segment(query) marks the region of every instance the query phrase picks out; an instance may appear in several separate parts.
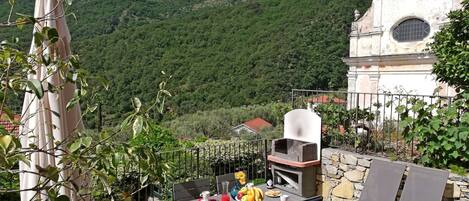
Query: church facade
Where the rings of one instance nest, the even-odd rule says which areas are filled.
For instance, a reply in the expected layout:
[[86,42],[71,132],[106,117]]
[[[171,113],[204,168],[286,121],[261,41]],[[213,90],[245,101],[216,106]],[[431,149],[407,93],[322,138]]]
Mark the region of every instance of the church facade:
[[428,53],[428,44],[432,42],[432,37],[448,19],[446,15],[452,10],[460,8],[462,0],[373,0],[371,7],[361,16],[356,10],[350,38],[350,48],[349,57],[342,59],[349,66],[348,75],[348,91],[362,93],[402,93],[424,95],[432,95],[436,91],[438,95],[450,96],[455,94],[454,89],[446,84],[436,81],[432,71],[432,66],[435,61],[435,57]]

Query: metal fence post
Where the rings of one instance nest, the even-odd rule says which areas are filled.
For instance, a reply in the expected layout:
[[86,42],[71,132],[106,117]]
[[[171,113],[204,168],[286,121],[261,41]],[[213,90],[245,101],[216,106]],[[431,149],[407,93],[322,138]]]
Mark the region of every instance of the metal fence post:
[[293,110],[294,108],[295,110],[295,105],[294,100],[295,102],[294,93],[294,89],[292,89],[291,94],[291,102],[292,106],[291,104]]
[[196,149],[196,166],[197,178],[200,178],[200,174],[199,170],[200,170],[199,166],[200,164],[200,160],[199,155],[200,149],[198,146]]
[[266,139],[262,140],[264,141],[264,153],[263,151],[264,156],[264,160],[265,166],[264,175],[265,175],[264,177],[267,181],[268,169],[267,151],[268,145],[267,147],[268,140]]

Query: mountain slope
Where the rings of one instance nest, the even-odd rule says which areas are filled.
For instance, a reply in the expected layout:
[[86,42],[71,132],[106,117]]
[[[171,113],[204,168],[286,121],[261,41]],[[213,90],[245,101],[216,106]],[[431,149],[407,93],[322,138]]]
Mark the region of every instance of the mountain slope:
[[[109,114],[118,114],[130,110],[130,98],[135,95],[147,101],[155,94],[161,71],[165,71],[174,77],[169,86],[174,96],[169,104],[173,111],[178,114],[214,108],[263,103],[284,99],[291,88],[335,89],[346,86],[346,66],[339,60],[348,53],[348,35],[354,9],[365,10],[370,4],[370,0],[352,0],[348,1],[336,0],[299,0],[295,1],[283,0],[212,1],[177,1],[165,8],[150,6],[149,2],[173,2],[157,0],[128,1],[134,4],[117,3],[107,0],[89,0],[76,2],[78,23],[71,22],[74,52],[80,55],[83,65],[92,72],[103,74],[112,82],[112,90],[104,95],[106,100],[104,111]],[[92,9],[93,2],[98,4]]]
[[179,113],[223,106],[235,106],[273,101],[284,98],[290,88],[335,88],[345,86],[346,67],[339,59],[347,54],[348,41],[347,36],[352,17],[350,13],[359,5],[364,8],[362,1],[330,1],[325,2],[304,0],[292,2],[288,1],[270,0],[253,3],[244,3],[233,6],[202,9],[183,16],[119,30],[109,35],[98,37],[78,43],[77,47],[85,65],[96,72],[107,72],[108,78],[113,81],[116,90],[108,94],[108,100],[112,100],[111,107],[123,111],[129,110],[128,100],[133,96],[138,95],[147,100],[155,90],[161,69],[175,76],[170,85],[176,95],[172,103]]

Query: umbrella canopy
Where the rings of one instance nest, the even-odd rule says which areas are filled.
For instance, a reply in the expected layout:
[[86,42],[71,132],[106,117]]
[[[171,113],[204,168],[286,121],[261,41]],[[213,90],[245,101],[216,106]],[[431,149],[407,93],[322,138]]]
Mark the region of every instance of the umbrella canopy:
[[[55,86],[65,85],[63,89],[58,92],[45,92],[43,97],[40,100],[35,94],[29,93],[25,94],[22,112],[22,125],[20,128],[20,140],[23,148],[28,148],[30,144],[34,144],[40,149],[54,151],[54,154],[48,154],[40,152],[36,152],[30,155],[30,164],[20,163],[20,189],[25,191],[21,192],[21,201],[38,200],[47,200],[47,193],[35,190],[26,190],[36,187],[39,182],[43,182],[45,179],[38,175],[39,169],[51,166],[61,168],[60,159],[61,149],[54,149],[57,145],[53,144],[58,141],[63,141],[71,137],[77,130],[82,128],[81,115],[80,109],[78,105],[67,111],[66,108],[67,103],[72,99],[76,86],[70,83],[65,84],[64,79],[56,72],[51,74],[44,65],[35,66],[36,70],[36,74],[29,75],[28,79],[44,80],[43,87],[47,90],[47,82]],[[62,59],[67,60],[71,53],[70,44],[71,39],[64,14],[63,1],[59,0],[36,0],[35,4],[34,17],[41,20],[35,24],[33,32],[39,32],[45,27],[56,28],[60,40],[52,45],[44,43],[39,47],[33,42],[31,46],[30,53],[38,56],[45,55],[54,60]],[[72,200],[77,200],[77,196],[74,194],[73,187],[69,186],[60,188],[59,194],[66,195]],[[69,170],[60,172],[59,177],[59,182],[64,181],[74,174]],[[25,172],[35,172],[33,173],[23,173]]]

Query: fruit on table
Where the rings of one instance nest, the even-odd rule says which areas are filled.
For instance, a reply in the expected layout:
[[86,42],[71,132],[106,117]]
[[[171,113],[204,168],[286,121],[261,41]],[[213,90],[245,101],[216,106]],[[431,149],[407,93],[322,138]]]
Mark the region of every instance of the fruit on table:
[[252,190],[254,191],[254,195],[255,201],[262,201],[264,196],[263,193],[264,192],[260,189],[256,187],[253,187]]
[[238,192],[237,197],[238,200],[242,200],[240,199],[244,196],[243,192],[239,191],[241,192]]
[[248,187],[242,187],[238,193],[238,200],[244,201],[262,201],[263,199],[263,194],[262,190],[256,187],[252,187],[246,188]]
[[235,179],[238,180],[241,185],[245,185],[247,181],[246,176],[246,174],[242,171],[238,171],[240,172],[236,172],[235,175]]

